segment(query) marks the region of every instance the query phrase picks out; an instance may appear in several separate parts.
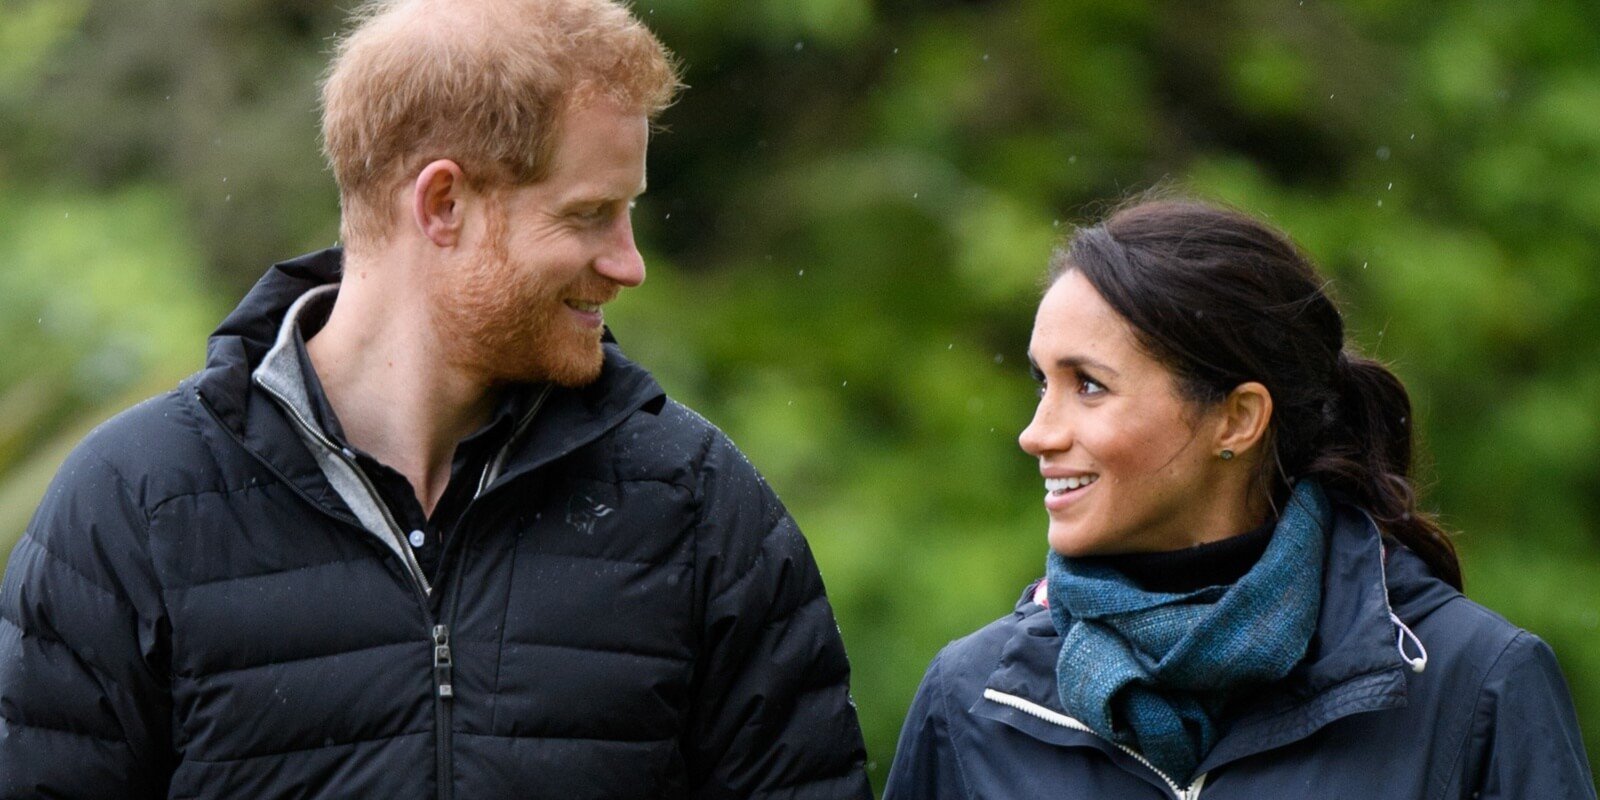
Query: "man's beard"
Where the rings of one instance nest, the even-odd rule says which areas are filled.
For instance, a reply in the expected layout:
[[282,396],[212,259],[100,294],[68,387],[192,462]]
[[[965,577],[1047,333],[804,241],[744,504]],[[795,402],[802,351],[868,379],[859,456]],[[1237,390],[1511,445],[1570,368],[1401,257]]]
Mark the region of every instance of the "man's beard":
[[485,233],[486,243],[474,262],[456,274],[439,274],[429,289],[433,321],[447,359],[492,384],[548,381],[566,387],[582,387],[599,377],[604,357],[600,329],[586,329],[567,319],[562,294],[570,287],[552,283],[545,274],[527,274],[512,262],[507,244],[507,216],[502,209],[492,209]]

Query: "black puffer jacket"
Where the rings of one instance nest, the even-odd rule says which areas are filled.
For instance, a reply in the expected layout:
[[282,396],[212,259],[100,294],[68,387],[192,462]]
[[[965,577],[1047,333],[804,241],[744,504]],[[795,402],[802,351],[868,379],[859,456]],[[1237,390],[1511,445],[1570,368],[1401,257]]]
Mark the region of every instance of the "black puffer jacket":
[[602,378],[584,390],[554,390],[495,465],[450,539],[434,586],[423,583],[401,546],[329,469],[331,455],[253,377],[290,306],[312,288],[336,280],[340,253],[327,251],[274,267],[211,338],[207,367],[167,394],[124,413],[92,433],[65,463],[9,562],[0,599],[0,798],[464,798],[868,798],[863,746],[848,691],[845,654],[810,551],[787,512],[739,451],[709,423],[666,397],[648,374],[608,345]]

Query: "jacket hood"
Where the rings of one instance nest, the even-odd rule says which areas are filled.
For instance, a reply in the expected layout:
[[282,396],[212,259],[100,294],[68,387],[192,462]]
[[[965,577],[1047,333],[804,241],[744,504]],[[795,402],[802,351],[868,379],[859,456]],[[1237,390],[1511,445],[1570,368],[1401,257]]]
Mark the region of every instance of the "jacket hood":
[[248,387],[251,371],[274,345],[282,322],[292,305],[308,292],[320,286],[339,283],[342,273],[342,248],[334,247],[272,265],[208,339],[206,364],[197,378],[197,387],[219,412],[240,410],[239,404],[227,402]]
[[[1334,720],[1352,714],[1404,705],[1411,664],[1399,648],[1401,618],[1414,624],[1459,593],[1431,575],[1419,557],[1382,536],[1368,516],[1352,506],[1338,505],[1326,547],[1323,596],[1316,629],[1303,659],[1283,680],[1264,688],[1234,712],[1226,733],[1200,765],[1201,774],[1225,763],[1304,738]],[[985,688],[1023,701],[1065,718],[1056,690],[1055,669],[1060,640],[1047,609],[1033,601],[1032,586],[1019,600],[1012,617],[1013,631]],[[1042,740],[1057,744],[1090,746],[1110,752],[1116,748],[1093,734],[1064,727],[986,698],[976,701],[972,713],[1002,722]]]

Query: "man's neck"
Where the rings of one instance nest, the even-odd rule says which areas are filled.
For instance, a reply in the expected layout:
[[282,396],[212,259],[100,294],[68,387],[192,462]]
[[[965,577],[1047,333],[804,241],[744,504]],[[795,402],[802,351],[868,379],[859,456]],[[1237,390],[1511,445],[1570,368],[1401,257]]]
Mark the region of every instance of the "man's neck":
[[376,285],[357,265],[347,263],[346,279],[326,325],[307,342],[307,351],[348,442],[402,473],[410,482],[425,513],[430,514],[448,485],[456,443],[486,423],[496,399],[490,387],[446,363],[432,334],[425,307],[414,298],[377,293]]

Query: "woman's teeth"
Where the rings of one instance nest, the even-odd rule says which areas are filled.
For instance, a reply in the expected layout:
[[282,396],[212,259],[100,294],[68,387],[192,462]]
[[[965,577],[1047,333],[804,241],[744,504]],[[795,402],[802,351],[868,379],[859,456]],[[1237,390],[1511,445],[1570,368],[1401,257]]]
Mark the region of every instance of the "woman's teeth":
[[1098,474],[1090,474],[1086,475],[1064,478],[1045,478],[1045,486],[1048,493],[1057,494],[1087,486],[1098,480]]

